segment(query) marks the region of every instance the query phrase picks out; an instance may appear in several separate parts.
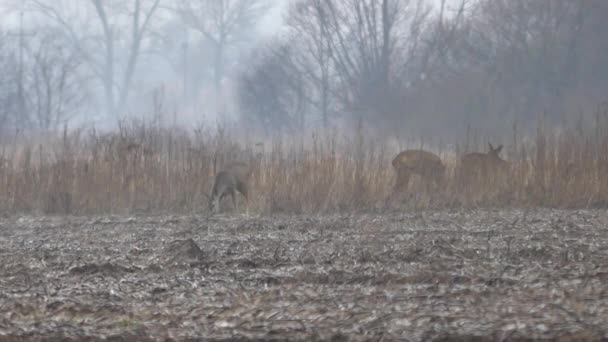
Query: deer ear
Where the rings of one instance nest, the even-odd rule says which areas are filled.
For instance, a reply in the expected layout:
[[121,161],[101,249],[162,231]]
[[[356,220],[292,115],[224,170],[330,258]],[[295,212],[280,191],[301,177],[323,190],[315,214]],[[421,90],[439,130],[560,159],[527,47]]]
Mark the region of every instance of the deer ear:
[[498,146],[495,150],[495,151],[497,154],[500,153],[503,147],[503,146],[502,144]]
[[494,151],[494,148],[492,144],[490,143],[488,143],[490,151]]

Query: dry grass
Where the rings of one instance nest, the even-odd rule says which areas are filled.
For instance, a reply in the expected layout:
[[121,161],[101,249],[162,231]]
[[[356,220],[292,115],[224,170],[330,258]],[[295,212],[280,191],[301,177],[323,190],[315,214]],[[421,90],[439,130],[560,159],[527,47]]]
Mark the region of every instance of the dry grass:
[[410,195],[388,202],[395,178],[390,162],[398,151],[383,143],[368,139],[360,131],[353,139],[330,136],[316,136],[305,146],[294,141],[276,140],[269,144],[241,144],[222,131],[167,129],[141,123],[122,125],[116,133],[103,134],[93,131],[64,132],[61,137],[43,140],[16,138],[5,141],[0,150],[0,210],[4,212],[92,214],[99,213],[168,212],[192,213],[206,210],[206,194],[211,189],[214,173],[227,161],[240,160],[255,163],[251,209],[258,212],[310,213],[327,211],[380,210],[403,208],[503,206],[518,207],[542,206],[557,207],[605,207],[608,203],[608,163],[608,115],[598,113],[594,123],[585,126],[582,122],[558,133],[540,128],[533,143],[519,142],[516,137],[506,146],[504,155],[511,163],[510,176],[502,182],[491,180],[476,188],[474,194],[465,196],[454,177],[456,164],[454,156],[466,151],[486,149],[482,143],[439,153],[450,169],[447,185],[442,192],[424,195],[414,183],[410,187]]

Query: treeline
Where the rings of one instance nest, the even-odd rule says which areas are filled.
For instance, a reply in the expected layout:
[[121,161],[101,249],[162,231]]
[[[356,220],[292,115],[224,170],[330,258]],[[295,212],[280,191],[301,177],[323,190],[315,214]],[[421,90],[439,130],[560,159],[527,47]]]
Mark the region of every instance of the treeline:
[[515,0],[443,1],[434,8],[429,1],[411,0],[301,0],[292,6],[286,18],[286,30],[257,48],[252,67],[241,75],[238,94],[244,120],[268,132],[277,129],[295,131],[308,127],[330,127],[341,124],[362,122],[384,134],[400,137],[408,135],[423,136],[461,137],[468,130],[476,130],[485,134],[511,134],[512,128],[535,129],[539,120],[561,124],[578,120],[579,113],[592,113],[608,94],[608,43],[603,32],[608,32],[608,3],[601,0],[578,1],[562,0]]
[[162,112],[174,112],[177,119],[191,111],[195,120],[202,121],[204,114],[229,115],[229,89],[236,67],[258,37],[262,21],[274,8],[275,0],[80,0],[23,0],[3,2],[0,6],[3,20],[0,30],[0,131],[3,137],[15,130],[60,131],[66,123],[92,124],[97,120],[116,124],[131,115],[157,121]]
[[568,0],[293,0],[284,14],[282,27],[270,38],[261,40],[260,24],[283,0],[182,0],[83,1],[25,0],[5,3],[14,23],[0,31],[0,131],[6,135],[12,128],[55,130],[77,118],[86,123],[100,117],[116,123],[127,114],[141,113],[156,121],[190,123],[208,118],[223,125],[235,117],[248,133],[256,132],[265,134],[306,132],[327,128],[353,133],[357,126],[396,138],[433,138],[451,142],[475,131],[490,138],[537,127],[539,118],[545,123],[571,123],[587,112],[593,114],[608,93],[608,43],[603,32],[608,32],[608,2],[601,0],[572,1]]

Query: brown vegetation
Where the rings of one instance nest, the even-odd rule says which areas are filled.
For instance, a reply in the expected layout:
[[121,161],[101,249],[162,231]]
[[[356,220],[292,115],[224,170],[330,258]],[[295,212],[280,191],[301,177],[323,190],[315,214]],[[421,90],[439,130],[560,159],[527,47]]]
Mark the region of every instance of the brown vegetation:
[[[315,135],[309,143],[304,144],[277,139],[270,143],[237,143],[225,131],[212,132],[200,129],[190,133],[176,129],[166,129],[144,124],[122,125],[117,133],[101,134],[95,131],[66,133],[59,139],[42,141],[24,138],[15,138],[1,146],[0,183],[0,209],[6,213],[59,213],[68,214],[155,212],[205,212],[207,205],[206,195],[212,190],[215,170],[220,170],[229,163],[237,161],[256,163],[251,179],[250,208],[256,212],[316,212],[390,209],[386,202],[396,183],[396,174],[390,162],[397,153],[387,144],[370,139],[363,139],[365,133],[361,130],[354,139]],[[604,176],[608,171],[608,128],[606,115],[597,115],[592,129],[583,124],[553,132],[545,128],[539,129],[535,142],[523,141],[514,134],[513,141],[506,141],[504,154],[510,165],[503,183],[488,181],[484,188],[470,187],[465,193],[457,185],[455,169],[458,163],[451,155],[464,155],[464,151],[480,151],[477,144],[458,145],[453,149],[439,151],[447,170],[440,197],[447,200],[423,203],[422,207],[452,206],[503,206],[602,207],[608,205],[608,180]],[[400,203],[392,203],[392,208],[421,207],[421,203],[410,200]],[[489,167],[483,156],[476,155],[475,159],[482,170]],[[415,193],[419,187],[410,186]]]

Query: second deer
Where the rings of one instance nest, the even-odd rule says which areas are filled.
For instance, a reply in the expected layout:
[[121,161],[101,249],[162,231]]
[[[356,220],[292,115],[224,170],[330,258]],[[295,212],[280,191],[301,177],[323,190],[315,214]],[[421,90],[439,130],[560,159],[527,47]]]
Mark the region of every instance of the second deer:
[[412,175],[417,175],[421,177],[426,184],[428,190],[433,183],[437,187],[443,182],[445,171],[445,167],[440,158],[433,153],[422,150],[405,150],[398,154],[392,161],[392,165],[397,175],[397,179],[394,191],[400,191],[407,190],[410,179]]

